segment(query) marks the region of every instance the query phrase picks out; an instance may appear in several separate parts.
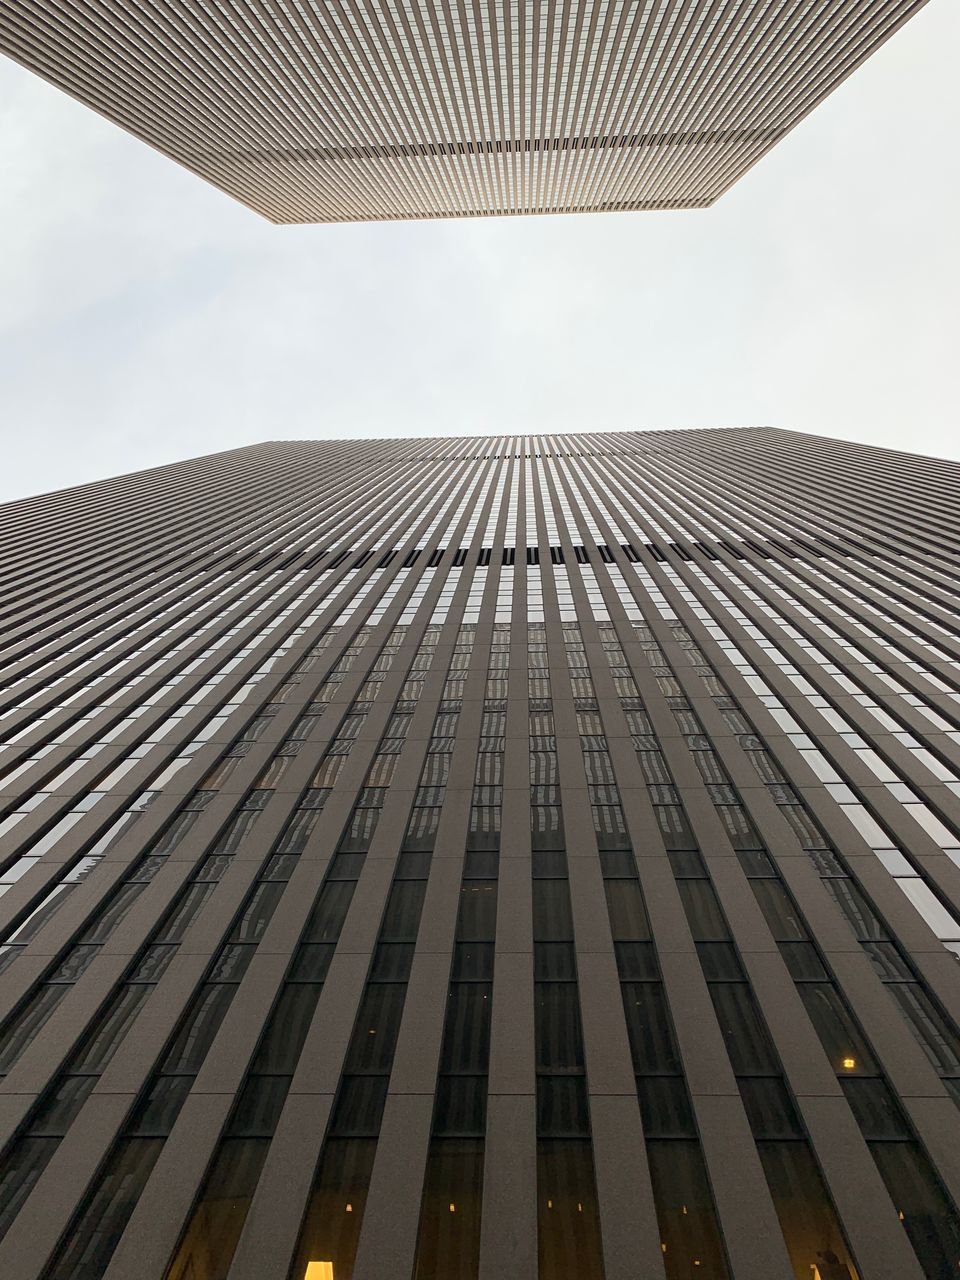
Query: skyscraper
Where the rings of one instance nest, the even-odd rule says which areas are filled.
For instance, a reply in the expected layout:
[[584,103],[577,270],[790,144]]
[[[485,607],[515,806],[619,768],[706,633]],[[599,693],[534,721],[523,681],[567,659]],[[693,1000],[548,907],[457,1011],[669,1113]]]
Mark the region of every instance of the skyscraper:
[[803,0],[646,0],[582,0],[578,4],[508,0],[374,0],[363,3],[180,0],[152,3],[49,4],[46,0],[0,0],[0,49],[274,222],[291,223],[499,214],[699,208],[711,204],[922,5],[926,0],[838,0],[820,6]]
[[0,839],[0,1275],[18,1280],[778,1280],[946,1280],[960,1260],[960,723],[956,586],[960,524],[957,465],[772,429],[522,437],[269,443],[7,505],[2,512],[5,631]]

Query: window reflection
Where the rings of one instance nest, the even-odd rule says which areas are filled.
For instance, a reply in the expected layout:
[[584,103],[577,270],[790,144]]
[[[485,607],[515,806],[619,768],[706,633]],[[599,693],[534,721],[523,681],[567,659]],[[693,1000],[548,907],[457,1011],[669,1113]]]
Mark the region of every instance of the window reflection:
[[256,1187],[270,1139],[237,1139],[224,1142],[211,1172],[205,1192],[168,1274],[170,1280],[225,1280],[226,1275]]
[[803,1142],[759,1141],[758,1148],[793,1269],[797,1280],[808,1280],[819,1271],[822,1280],[858,1280],[858,1274],[851,1260],[834,1211],[810,1150]]
[[926,1276],[935,1277],[955,1275],[960,1255],[960,1226],[947,1198],[924,1157],[913,1142],[870,1142],[871,1151]]

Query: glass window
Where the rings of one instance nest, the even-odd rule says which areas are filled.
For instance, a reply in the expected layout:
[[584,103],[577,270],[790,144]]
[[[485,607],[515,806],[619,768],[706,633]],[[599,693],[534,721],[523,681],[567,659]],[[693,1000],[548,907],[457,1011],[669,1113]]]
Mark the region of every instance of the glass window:
[[782,884],[774,879],[755,880],[752,884],[753,891],[774,939],[778,941],[801,941],[807,938],[808,934],[800,913]]
[[831,983],[800,983],[798,990],[817,1033],[835,1071],[839,1074],[875,1074],[877,1067],[863,1036],[837,990]]
[[859,939],[866,940],[885,939],[888,933],[859,889],[849,879],[827,879],[825,883]]
[[415,942],[426,889],[425,881],[394,881],[389,894],[380,933],[381,939],[394,941]]
[[694,941],[726,940],[730,935],[712,884],[706,880],[682,879],[677,881],[677,885]]
[[536,1082],[537,1096],[537,1134],[546,1137],[570,1137],[589,1136],[589,1114],[584,1076],[553,1076],[539,1075]]
[[348,1277],[352,1274],[358,1239],[376,1148],[376,1140],[331,1138],[326,1142],[310,1196],[291,1275],[304,1278],[309,1261],[329,1261],[334,1277]]
[[458,942],[454,948],[452,971],[452,980],[492,980],[494,964],[494,944],[490,942],[476,942],[462,943]]
[[637,1087],[644,1132],[647,1138],[676,1138],[697,1136],[687,1086],[680,1076],[650,1076],[638,1078]]
[[497,906],[497,881],[465,880],[461,887],[459,914],[457,926],[457,938],[464,941],[493,941],[495,937]]
[[331,1121],[331,1134],[338,1137],[378,1137],[387,1092],[388,1080],[386,1076],[343,1076]]
[[666,1001],[660,984],[655,982],[622,982],[621,987],[629,1040],[634,1068],[636,1074],[678,1073],[681,1069]]
[[78,1052],[71,1061],[71,1069],[78,1072],[100,1072],[104,1069],[120,1045],[144,1002],[153,989],[150,985],[123,985],[115,992],[107,1006],[84,1040]]
[[536,941],[564,941],[573,939],[573,928],[568,885],[565,880],[538,880],[533,881],[532,887],[533,909],[533,936]]
[[665,847],[668,851],[697,849],[697,843],[683,810],[679,805],[658,804],[653,807],[664,841]]
[[865,1139],[908,1139],[910,1135],[905,1118],[899,1104],[884,1081],[877,1078],[850,1078],[841,1078],[841,1085]]
[[639,883],[635,880],[607,879],[604,883],[611,930],[614,941],[648,941],[650,937],[649,925],[643,897]]
[[757,1145],[792,1265],[797,1276],[812,1276],[815,1268],[823,1275],[839,1279],[846,1274],[852,1280],[859,1274],[854,1268],[839,1227],[836,1214],[811,1153],[805,1142],[764,1141]]
[[272,881],[257,885],[250,896],[230,934],[230,941],[236,943],[255,943],[260,940],[276,908],[285,889],[285,883]]
[[487,1086],[486,1077],[475,1075],[443,1075],[438,1078],[433,1130],[435,1136],[484,1136],[486,1108]]
[[39,1112],[30,1125],[31,1136],[63,1136],[78,1113],[83,1103],[97,1081],[95,1076],[69,1076],[58,1081],[51,1092],[44,1098]]
[[414,951],[414,943],[380,943],[375,951],[370,974],[371,980],[384,981],[406,981],[409,977]]
[[729,1274],[712,1195],[699,1146],[695,1140],[671,1141],[653,1140],[647,1144],[654,1199],[660,1232],[663,1261],[667,1280],[688,1280],[692,1276],[704,1280],[727,1280]]
[[575,980],[577,976],[575,951],[572,943],[534,943],[534,975],[537,980]]
[[826,979],[828,975],[814,944],[807,942],[781,942],[778,947],[793,981]]
[[440,1064],[440,1070],[445,1073],[485,1073],[489,1057],[490,1020],[492,989],[488,983],[471,982],[453,984],[449,991]]
[[779,1064],[751,992],[744,983],[716,982],[708,985],[717,1017],[733,1069],[736,1074],[765,1073],[779,1073]]
[[104,1274],[116,1244],[140,1196],[163,1146],[163,1139],[128,1138],[118,1144],[98,1178],[79,1215],[49,1266],[49,1274],[56,1277],[95,1276]]
[[707,870],[700,851],[695,848],[668,851],[668,857],[673,875],[678,879],[687,877],[706,878]]
[[704,975],[707,980],[724,980],[735,981],[744,977],[743,969],[734,945],[726,942],[700,942],[695,945]]
[[889,983],[888,988],[909,1023],[918,1042],[935,1068],[942,1073],[956,1074],[960,1070],[960,1043],[956,1034],[938,1008],[919,984],[915,982]]
[[538,982],[535,987],[535,1030],[537,1071],[582,1068],[583,1055],[577,986],[572,983]]
[[5,1233],[30,1193],[39,1177],[59,1146],[59,1135],[55,1137],[28,1137],[15,1142],[3,1161],[0,1171],[0,1233]]
[[[139,1101],[127,1129],[128,1134],[143,1137],[164,1137],[168,1136],[193,1083],[192,1076],[155,1075],[150,1081],[146,1091]],[[95,1077],[86,1077],[90,1084],[94,1083]]]
[[346,1070],[352,1073],[367,1072],[390,1072],[406,994],[405,984],[371,982],[367,985],[357,1017],[346,1061]]
[[900,1216],[925,1275],[932,1277],[946,1276],[956,1269],[956,1261],[960,1253],[960,1223],[924,1155],[914,1143],[896,1142],[877,1142],[871,1144],[871,1150],[892,1200]]
[[591,1148],[590,1141],[583,1139],[541,1139],[538,1143],[538,1280],[603,1280],[602,1254]]
[[6,1029],[0,1054],[0,1072],[8,1072],[39,1032],[70,987],[66,984],[47,984],[42,986]]
[[188,886],[154,937],[155,942],[181,942],[186,931],[215,889],[216,885],[208,883],[199,883]]
[[483,1143],[475,1139],[437,1137],[431,1142],[428,1154],[413,1280],[475,1280],[479,1268],[480,1220],[483,1174]]
[[297,948],[289,975],[289,981],[308,982],[322,982],[326,976],[334,951],[334,944],[317,944],[303,943]]
[[289,1077],[250,1074],[242,1087],[230,1119],[227,1132],[230,1137],[270,1137],[274,1134],[289,1087]]
[[304,933],[304,941],[312,942],[336,941],[338,937],[356,885],[350,881],[328,883],[323,886],[318,901],[311,914]]
[[[81,942],[94,943],[106,941],[128,912],[145,887],[144,883],[133,882],[119,886],[112,897],[95,920],[81,937]],[[39,925],[29,935],[22,930],[16,934],[18,941],[27,941],[38,930]],[[35,921],[32,917],[29,923],[33,928]],[[164,940],[158,937],[157,941]]]
[[563,849],[565,845],[562,811],[560,805],[533,805],[530,810],[531,818],[531,833],[532,849]]
[[803,1137],[803,1131],[793,1103],[784,1084],[780,1078],[744,1077],[738,1081],[739,1087],[753,1135],[757,1139],[783,1139]]
[[163,1061],[163,1070],[167,1072],[194,1072],[198,1071],[217,1033],[237,989],[233,984],[208,983],[203,985],[193,1001],[184,1021]]

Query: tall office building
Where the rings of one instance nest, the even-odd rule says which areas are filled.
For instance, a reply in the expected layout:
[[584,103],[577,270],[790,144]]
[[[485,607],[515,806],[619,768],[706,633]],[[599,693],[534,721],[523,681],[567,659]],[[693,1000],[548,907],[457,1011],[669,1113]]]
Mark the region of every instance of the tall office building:
[[957,465],[770,429],[467,439],[268,443],[17,503],[2,509],[4,616],[0,940],[0,1276],[17,1280],[948,1280],[960,1261],[960,763]]
[[705,207],[710,204],[924,4],[926,0],[644,0],[581,0],[574,4],[542,0],[215,0],[51,4],[48,0],[0,0],[0,49],[274,222],[289,223],[503,214]]

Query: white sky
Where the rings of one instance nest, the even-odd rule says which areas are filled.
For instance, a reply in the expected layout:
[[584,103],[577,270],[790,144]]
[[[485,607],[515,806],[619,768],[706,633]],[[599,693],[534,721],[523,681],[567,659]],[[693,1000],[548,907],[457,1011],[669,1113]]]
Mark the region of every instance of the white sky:
[[0,58],[0,427],[4,443],[0,501],[266,439],[772,425],[960,459],[958,321],[960,290],[960,77],[960,4],[934,0],[709,211],[276,228],[20,68]]

